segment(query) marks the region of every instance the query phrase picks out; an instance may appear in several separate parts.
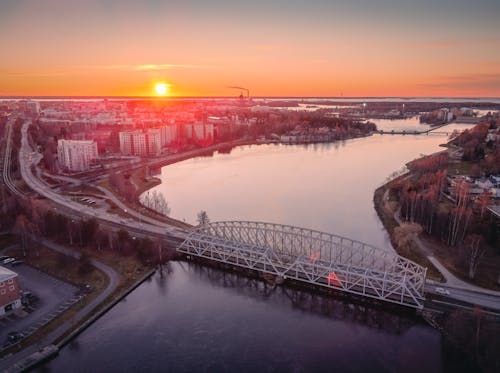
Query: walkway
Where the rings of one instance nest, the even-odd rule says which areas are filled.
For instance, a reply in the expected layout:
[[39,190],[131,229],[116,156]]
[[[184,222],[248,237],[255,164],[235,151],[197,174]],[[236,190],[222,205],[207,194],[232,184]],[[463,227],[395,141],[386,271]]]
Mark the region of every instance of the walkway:
[[[453,274],[434,256],[432,251],[425,245],[419,237],[415,237],[414,241],[423,254],[424,253],[430,262],[435,266],[445,279],[445,283],[441,283],[431,280],[427,280],[426,291],[435,291],[437,287],[446,288],[451,292],[448,296],[455,299],[476,304],[482,306],[500,310],[500,292],[483,288],[462,280]],[[400,226],[403,222],[400,216],[400,209],[394,213],[394,218]],[[383,197],[385,202],[387,195],[387,190]]]
[[[38,342],[12,355],[5,357],[0,360],[0,371],[17,371],[15,364],[41,349],[43,347],[51,344],[70,329],[81,322],[93,310],[104,302],[117,288],[121,280],[121,275],[112,268],[105,264],[92,258],[90,263],[103,272],[108,276],[109,280],[108,286],[95,298],[75,315],[69,320],[60,325],[54,330],[45,336]],[[38,242],[45,246],[54,250],[64,255],[78,259],[81,257],[81,253],[75,251],[52,242],[41,238],[37,238]]]

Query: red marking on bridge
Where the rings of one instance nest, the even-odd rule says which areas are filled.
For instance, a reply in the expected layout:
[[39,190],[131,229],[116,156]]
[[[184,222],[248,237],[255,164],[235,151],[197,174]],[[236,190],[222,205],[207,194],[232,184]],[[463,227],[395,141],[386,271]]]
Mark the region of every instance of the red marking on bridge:
[[339,286],[339,288],[342,284],[341,282],[335,273],[336,272],[332,272],[328,275],[327,280],[328,278],[328,285],[333,286]]

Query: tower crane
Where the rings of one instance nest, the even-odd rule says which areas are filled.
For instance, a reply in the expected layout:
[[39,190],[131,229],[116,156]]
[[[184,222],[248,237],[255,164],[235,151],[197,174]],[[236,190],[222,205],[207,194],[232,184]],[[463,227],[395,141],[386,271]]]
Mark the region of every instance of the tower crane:
[[[246,91],[246,98],[249,99],[249,89],[243,87],[235,86],[229,86],[226,88],[234,89],[238,89],[244,91]],[[241,99],[243,96],[243,94],[241,94]]]

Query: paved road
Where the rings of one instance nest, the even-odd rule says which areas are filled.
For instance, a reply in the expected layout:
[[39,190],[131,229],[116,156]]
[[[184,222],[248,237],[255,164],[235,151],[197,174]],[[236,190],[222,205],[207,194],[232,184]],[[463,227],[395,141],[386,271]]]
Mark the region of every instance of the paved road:
[[25,331],[31,328],[39,327],[49,316],[70,301],[76,298],[79,289],[67,283],[61,281],[35,269],[26,265],[21,265],[12,269],[17,273],[21,289],[25,291],[29,291],[39,299],[35,305],[33,312],[28,313],[21,311],[22,316],[16,317],[14,314],[6,318],[0,319],[0,345],[6,341],[8,333],[14,331],[20,332]]
[[[427,257],[431,263],[435,266],[445,279],[445,283],[443,284],[431,280],[427,280],[426,288],[426,292],[436,293],[436,288],[446,288],[450,293],[447,297],[458,300],[472,303],[476,305],[491,308],[496,310],[500,310],[500,292],[487,289],[471,284],[460,279],[447,270],[436,257],[434,257],[432,252],[422,241],[419,237],[415,237],[414,241],[419,248]],[[403,223],[400,217],[400,212],[399,210],[394,213],[394,217],[398,224],[402,224]]]
[[[61,195],[54,191],[45,183],[39,180],[32,172],[32,166],[36,166],[43,157],[41,154],[33,151],[28,143],[27,134],[31,121],[27,120],[22,127],[21,147],[19,156],[20,162],[20,170],[23,179],[30,188],[47,198],[60,205],[71,210],[76,214],[80,216],[92,217],[119,225],[126,229],[129,228],[147,233],[151,233],[157,235],[167,235],[179,239],[184,239],[188,233],[184,230],[150,218],[137,212],[127,212],[141,219],[141,222],[130,220],[126,220],[119,216],[108,212],[103,208],[95,208],[83,206],[79,203],[74,201],[69,197]],[[117,201],[122,208],[127,208],[113,195],[113,201]]]
[[[42,347],[50,344],[74,325],[79,324],[82,319],[91,311],[98,306],[110,295],[116,290],[121,280],[121,276],[112,268],[92,258],[91,262],[94,266],[103,271],[109,277],[109,283],[105,290],[101,292],[98,296],[69,320],[62,324],[36,344],[26,348],[15,354],[4,358],[0,360],[0,371],[3,371],[17,362],[29,356],[37,351]],[[81,255],[80,253],[64,247],[47,240],[39,238],[37,241],[48,247],[65,255],[78,259]]]

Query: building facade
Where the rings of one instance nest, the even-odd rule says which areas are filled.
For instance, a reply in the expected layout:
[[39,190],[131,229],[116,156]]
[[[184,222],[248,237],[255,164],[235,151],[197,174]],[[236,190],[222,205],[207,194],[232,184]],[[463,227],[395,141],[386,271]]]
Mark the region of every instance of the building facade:
[[150,129],[144,132],[142,131],[125,131],[119,133],[120,150],[123,155],[134,155],[144,157],[161,155],[161,129]]
[[98,157],[97,142],[90,140],[67,140],[59,139],[57,148],[58,152],[58,159],[62,167],[71,171],[84,171],[88,169],[92,161]]
[[21,307],[21,295],[18,280],[18,274],[4,267],[0,266],[0,317],[16,309]]

